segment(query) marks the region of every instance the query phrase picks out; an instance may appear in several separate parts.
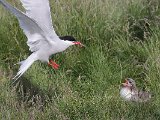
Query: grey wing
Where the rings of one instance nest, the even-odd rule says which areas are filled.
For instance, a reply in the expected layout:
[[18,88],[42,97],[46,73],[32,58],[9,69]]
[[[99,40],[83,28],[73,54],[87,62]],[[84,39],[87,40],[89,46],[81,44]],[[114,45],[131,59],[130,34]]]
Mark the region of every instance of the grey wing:
[[27,44],[30,48],[30,52],[31,51],[33,52],[38,50],[38,48],[39,50],[41,46],[45,44],[49,44],[49,42],[47,40],[43,30],[41,29],[37,23],[22,12],[12,6],[3,0],[0,0],[0,3],[8,10],[17,17],[21,28],[23,29],[23,31],[27,37],[28,39]]
[[58,37],[56,33],[55,32],[54,28],[53,28],[51,16],[50,9],[49,1],[47,0],[19,0],[22,2],[23,6],[24,7],[26,11],[26,15],[28,16],[37,22],[38,25],[42,28],[46,35],[47,34],[49,35],[47,36],[51,36],[55,38],[57,38]]

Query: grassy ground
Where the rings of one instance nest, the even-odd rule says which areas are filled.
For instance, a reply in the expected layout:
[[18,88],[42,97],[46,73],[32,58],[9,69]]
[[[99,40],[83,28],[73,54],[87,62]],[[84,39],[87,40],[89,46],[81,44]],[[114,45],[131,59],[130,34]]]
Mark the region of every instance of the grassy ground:
[[[55,71],[44,63],[38,62],[34,63],[30,69],[22,76],[19,83],[12,85],[11,78],[17,73],[19,66],[14,66],[14,64],[26,58],[30,53],[26,44],[26,38],[19,26],[16,18],[7,12],[0,5],[0,90],[0,119],[5,120],[26,120],[28,119],[47,120],[51,119],[56,120],[126,120],[160,120],[160,114],[160,50],[160,4],[159,0],[145,1],[147,0],[64,0],[58,0],[54,1],[51,1],[51,8],[54,25],[58,35],[73,35],[78,40],[85,44],[87,48],[82,48],[72,47],[63,53],[52,56],[60,65],[60,69]],[[123,80],[128,77],[135,79],[138,87],[143,88],[151,92],[154,96],[150,102],[146,103],[131,103],[123,101],[119,95],[119,86]],[[8,0],[12,5],[22,9],[20,2]]]

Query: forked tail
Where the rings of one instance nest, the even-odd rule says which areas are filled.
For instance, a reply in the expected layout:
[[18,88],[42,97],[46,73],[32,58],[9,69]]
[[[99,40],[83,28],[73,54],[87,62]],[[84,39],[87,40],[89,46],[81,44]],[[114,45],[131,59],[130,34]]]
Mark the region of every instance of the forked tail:
[[19,70],[17,74],[13,79],[16,81],[19,77],[21,77],[24,72],[33,64],[33,62],[37,60],[37,57],[35,53],[32,53],[26,60],[22,61],[18,64],[20,64],[20,66]]

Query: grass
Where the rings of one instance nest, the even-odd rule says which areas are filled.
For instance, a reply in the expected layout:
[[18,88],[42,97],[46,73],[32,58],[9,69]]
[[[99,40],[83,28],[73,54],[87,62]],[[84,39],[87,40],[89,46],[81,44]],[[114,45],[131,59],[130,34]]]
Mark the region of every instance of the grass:
[[[160,81],[159,83],[160,75],[160,22],[160,4],[159,0],[145,1],[147,0],[115,0],[111,1],[107,0],[64,0],[59,0],[55,1],[51,1],[51,8],[54,27],[58,35],[72,35],[78,40],[85,44],[88,47],[81,49],[82,48],[72,47],[62,53],[52,56],[60,65],[60,69],[56,71],[49,67],[44,63],[38,62],[34,63],[20,79],[19,83],[12,85],[11,78],[15,75],[18,70],[19,66],[14,66],[14,64],[26,58],[30,53],[26,44],[26,38],[19,26],[17,19],[0,6],[0,38],[1,42],[0,47],[0,109],[0,118],[7,120],[13,119],[18,120],[36,119],[39,120],[49,119],[58,120],[63,120],[67,119],[72,120],[142,120],[160,120]],[[132,103],[123,101],[119,95],[119,86],[123,80],[128,77],[135,79],[138,87],[143,88],[151,92],[154,96],[150,102],[146,103]],[[19,1],[14,2],[8,1],[13,5],[20,9],[22,9],[21,5]]]

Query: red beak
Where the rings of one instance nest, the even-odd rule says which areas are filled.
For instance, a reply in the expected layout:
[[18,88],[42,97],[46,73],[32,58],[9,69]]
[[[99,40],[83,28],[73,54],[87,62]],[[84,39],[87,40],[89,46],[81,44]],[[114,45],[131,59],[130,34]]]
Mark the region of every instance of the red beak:
[[126,78],[124,83],[121,84],[124,86],[128,86],[128,80]]
[[73,42],[75,45],[79,45],[81,47],[85,47],[81,42],[75,41],[77,42]]

